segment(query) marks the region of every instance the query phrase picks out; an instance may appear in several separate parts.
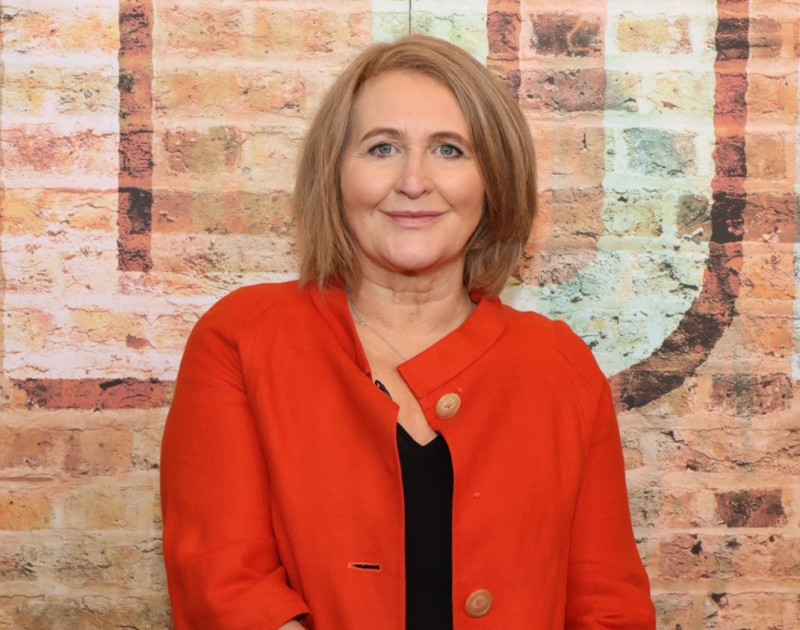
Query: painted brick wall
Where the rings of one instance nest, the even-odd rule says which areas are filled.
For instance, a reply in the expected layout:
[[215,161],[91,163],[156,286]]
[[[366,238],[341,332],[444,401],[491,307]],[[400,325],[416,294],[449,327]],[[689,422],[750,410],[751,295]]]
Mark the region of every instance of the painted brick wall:
[[167,4],[156,0],[2,1],[0,295],[0,628],[169,628],[157,490],[159,440],[183,343],[195,320],[217,297],[243,284],[293,277],[296,268],[289,202],[297,145],[327,83],[359,49],[373,41],[422,30],[454,41],[487,63],[517,97],[531,124],[538,147],[542,208],[528,251],[503,297],[520,308],[535,309],[568,321],[594,349],[616,392],[626,454],[634,523],[657,603],[660,629],[796,630],[800,625],[800,161],[800,0],[539,1],[511,0],[354,0],[333,4],[319,0],[188,0]]

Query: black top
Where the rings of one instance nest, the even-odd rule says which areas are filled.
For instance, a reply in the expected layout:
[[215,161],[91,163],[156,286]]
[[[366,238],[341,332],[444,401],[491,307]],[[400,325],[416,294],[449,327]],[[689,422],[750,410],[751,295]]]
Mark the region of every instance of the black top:
[[453,630],[452,598],[452,520],[453,468],[448,446],[441,434],[426,445],[418,444],[398,423],[397,438],[402,472],[405,508],[406,602],[406,630]]

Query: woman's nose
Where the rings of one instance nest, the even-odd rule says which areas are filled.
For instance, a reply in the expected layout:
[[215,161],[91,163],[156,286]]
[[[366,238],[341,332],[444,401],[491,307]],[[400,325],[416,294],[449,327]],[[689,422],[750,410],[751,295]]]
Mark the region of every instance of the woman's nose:
[[418,197],[430,191],[432,184],[432,176],[428,162],[424,153],[418,152],[407,153],[397,180],[397,191],[409,197],[414,198]]

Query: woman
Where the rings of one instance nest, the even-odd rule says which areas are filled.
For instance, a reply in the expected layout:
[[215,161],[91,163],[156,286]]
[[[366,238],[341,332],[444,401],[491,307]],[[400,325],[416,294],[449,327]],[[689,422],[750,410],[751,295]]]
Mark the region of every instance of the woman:
[[364,51],[335,83],[312,124],[301,152],[295,200],[302,251],[300,282],[244,288],[223,299],[201,319],[188,342],[163,442],[164,548],[176,628],[349,630],[454,629],[655,628],[648,584],[632,535],[620,442],[609,387],[585,345],[565,325],[503,306],[497,298],[528,237],[535,209],[533,150],[527,125],[517,105],[485,68],[455,46],[422,35]]

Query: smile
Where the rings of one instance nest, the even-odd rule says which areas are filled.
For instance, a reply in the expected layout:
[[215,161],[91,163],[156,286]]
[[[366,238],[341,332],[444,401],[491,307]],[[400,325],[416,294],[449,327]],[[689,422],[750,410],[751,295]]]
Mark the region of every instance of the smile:
[[396,224],[403,227],[414,228],[427,226],[435,222],[446,213],[439,211],[393,211],[383,213]]

